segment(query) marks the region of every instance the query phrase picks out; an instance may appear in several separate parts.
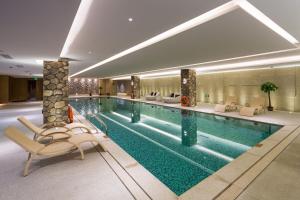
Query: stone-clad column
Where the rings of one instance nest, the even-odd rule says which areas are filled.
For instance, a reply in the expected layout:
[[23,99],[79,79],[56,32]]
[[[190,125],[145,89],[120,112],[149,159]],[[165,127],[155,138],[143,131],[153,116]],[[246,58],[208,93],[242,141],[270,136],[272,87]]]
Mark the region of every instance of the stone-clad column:
[[65,122],[68,123],[68,112],[67,114],[68,106],[68,101],[69,89],[68,84],[69,66],[68,61],[62,60],[57,61],[44,61],[43,80],[43,109],[44,123],[48,123],[53,124],[61,122]]
[[134,99],[139,99],[140,97],[140,78],[137,76],[131,76],[131,89],[132,93],[131,98]]
[[181,72],[181,94],[182,96],[186,96],[188,98],[189,104],[186,106],[196,106],[196,72],[195,70],[187,69],[182,69]]

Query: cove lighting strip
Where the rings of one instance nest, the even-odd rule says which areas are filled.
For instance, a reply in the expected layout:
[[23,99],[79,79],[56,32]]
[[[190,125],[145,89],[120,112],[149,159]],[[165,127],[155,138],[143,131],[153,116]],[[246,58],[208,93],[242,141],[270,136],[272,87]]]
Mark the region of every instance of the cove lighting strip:
[[120,77],[113,78],[110,80],[131,80],[131,76],[124,76]]
[[67,57],[67,54],[71,45],[72,44],[82,28],[83,27],[88,15],[88,12],[93,2],[93,0],[81,0],[81,2],[77,11],[74,19],[70,29],[66,40],[64,44],[63,48],[61,52],[60,57],[63,58]]
[[253,17],[275,32],[283,38],[290,42],[290,43],[295,45],[299,43],[294,37],[278,25],[269,18],[246,0],[237,0],[237,3],[239,6],[241,8]]
[[[291,43],[296,46],[299,42],[290,34],[274,22],[263,13],[256,8],[246,0],[233,0],[207,12],[199,16],[177,26],[151,38],[139,44],[117,54],[82,70],[70,76],[73,77],[100,66],[139,50],[156,43],[171,37],[202,24],[239,8],[243,9],[246,12],[269,28],[285,39]],[[79,8],[74,20],[62,52],[60,57],[66,56],[66,52],[81,28],[84,21],[85,21],[86,15],[92,1],[93,0],[82,0]],[[83,16],[82,18],[79,16]]]
[[278,64],[295,62],[299,62],[300,60],[300,56],[290,56],[286,57],[283,57],[267,59],[264,59],[252,61],[243,62],[227,64],[219,65],[214,65],[196,68],[196,71],[199,72],[205,72],[214,71],[229,70],[239,68],[244,68],[254,66],[274,65]]
[[140,75],[141,80],[142,79],[147,78],[164,77],[175,75],[179,75],[180,74],[180,70],[174,70],[172,71],[168,71],[160,72],[152,73],[144,74]]

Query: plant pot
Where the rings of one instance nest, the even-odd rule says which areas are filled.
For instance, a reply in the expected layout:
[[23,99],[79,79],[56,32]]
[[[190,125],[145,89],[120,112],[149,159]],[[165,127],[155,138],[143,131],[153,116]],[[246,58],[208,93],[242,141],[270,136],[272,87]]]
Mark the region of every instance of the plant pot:
[[267,107],[268,111],[273,111],[274,110],[272,106],[269,106]]

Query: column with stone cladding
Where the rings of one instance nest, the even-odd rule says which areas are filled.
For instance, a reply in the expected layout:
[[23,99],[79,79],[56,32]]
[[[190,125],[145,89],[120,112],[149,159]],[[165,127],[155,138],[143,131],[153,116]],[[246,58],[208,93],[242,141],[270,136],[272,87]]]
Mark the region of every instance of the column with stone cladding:
[[134,99],[139,99],[140,97],[140,78],[137,76],[131,76],[131,93],[132,91],[131,98]]
[[181,72],[181,95],[187,97],[189,102],[187,106],[192,107],[192,106],[196,106],[196,71],[191,69],[182,69]]
[[69,123],[68,116],[68,103],[69,89],[68,85],[69,65],[68,61],[62,60],[57,61],[44,61],[43,78],[43,113],[44,123],[53,124],[53,125],[63,122]]

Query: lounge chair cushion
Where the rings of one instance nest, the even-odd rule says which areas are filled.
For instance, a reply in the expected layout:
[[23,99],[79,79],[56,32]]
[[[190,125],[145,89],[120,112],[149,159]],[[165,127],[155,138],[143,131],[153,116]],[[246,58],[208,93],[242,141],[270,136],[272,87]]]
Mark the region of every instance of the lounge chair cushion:
[[240,115],[244,116],[253,117],[256,111],[256,108],[254,107],[242,107],[240,110]]

